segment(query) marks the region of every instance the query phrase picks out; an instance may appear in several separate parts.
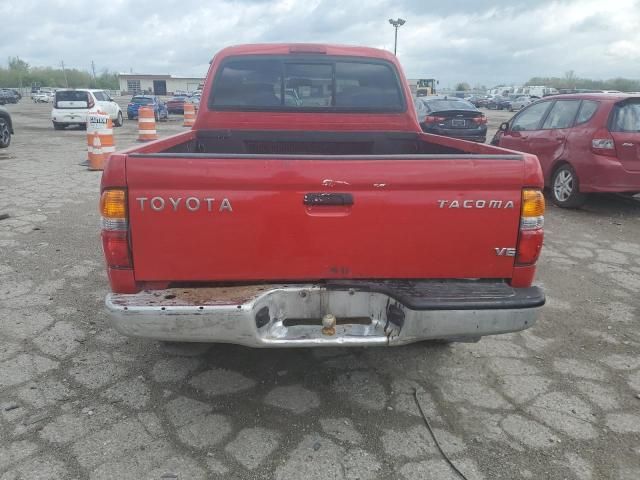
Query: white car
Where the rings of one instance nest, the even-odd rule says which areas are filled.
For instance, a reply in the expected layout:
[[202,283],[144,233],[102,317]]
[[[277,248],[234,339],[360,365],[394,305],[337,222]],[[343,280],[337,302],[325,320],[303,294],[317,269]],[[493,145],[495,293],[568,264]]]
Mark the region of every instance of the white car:
[[54,92],[48,91],[40,91],[40,92],[32,94],[31,99],[36,103],[49,103],[53,102],[54,98]]
[[51,115],[54,129],[60,130],[69,125],[78,125],[82,127],[86,126],[87,118],[87,114],[99,111],[109,114],[115,126],[121,126],[123,123],[123,114],[119,105],[103,90],[87,89],[63,89],[57,91],[55,95],[54,104]]

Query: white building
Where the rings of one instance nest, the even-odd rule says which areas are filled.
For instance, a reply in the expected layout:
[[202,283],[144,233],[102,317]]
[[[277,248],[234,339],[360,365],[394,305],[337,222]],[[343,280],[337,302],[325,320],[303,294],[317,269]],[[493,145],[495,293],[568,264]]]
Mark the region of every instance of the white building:
[[175,92],[191,92],[201,88],[205,78],[193,77],[176,77],[169,75],[135,74],[119,74],[119,86],[122,94],[128,94],[132,95],[141,92],[151,92],[157,95],[171,95]]

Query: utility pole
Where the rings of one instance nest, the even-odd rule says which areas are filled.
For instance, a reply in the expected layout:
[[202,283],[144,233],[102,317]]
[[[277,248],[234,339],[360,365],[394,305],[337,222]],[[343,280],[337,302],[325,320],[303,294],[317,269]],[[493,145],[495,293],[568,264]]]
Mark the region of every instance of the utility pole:
[[399,18],[395,20],[389,18],[389,23],[393,26],[395,30],[394,49],[394,55],[397,55],[397,44],[398,32],[398,28],[406,23],[406,20]]
[[64,61],[61,61],[61,65],[63,72],[65,80],[66,87],[69,88],[68,80],[67,78],[66,71],[64,63]]
[[98,86],[97,85],[97,82],[95,68],[95,64],[93,60],[91,62],[91,66],[93,75],[94,87]]

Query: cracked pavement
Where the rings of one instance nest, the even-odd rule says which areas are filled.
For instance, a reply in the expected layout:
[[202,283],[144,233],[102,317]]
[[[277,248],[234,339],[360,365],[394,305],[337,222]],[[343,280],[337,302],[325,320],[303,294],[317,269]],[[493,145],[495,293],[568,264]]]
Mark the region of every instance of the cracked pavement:
[[[424,343],[395,348],[275,350],[255,350],[231,345],[172,344],[122,337],[108,326],[102,303],[108,288],[100,249],[97,205],[100,174],[77,165],[86,155],[84,131],[53,131],[49,123],[50,104],[33,104],[26,99],[10,108],[17,131],[9,150],[0,150],[0,212],[11,216],[0,222],[0,480],[37,479],[361,479],[457,479],[437,451],[414,402],[414,388],[444,450],[469,479],[639,479],[640,464],[640,202],[609,196],[595,197],[583,211],[566,211],[548,207],[545,245],[537,279],[547,288],[548,304],[539,323],[526,332],[482,339],[478,344],[441,345]],[[117,147],[134,145],[136,122],[115,130]],[[183,130],[177,116],[157,126],[161,136]]]

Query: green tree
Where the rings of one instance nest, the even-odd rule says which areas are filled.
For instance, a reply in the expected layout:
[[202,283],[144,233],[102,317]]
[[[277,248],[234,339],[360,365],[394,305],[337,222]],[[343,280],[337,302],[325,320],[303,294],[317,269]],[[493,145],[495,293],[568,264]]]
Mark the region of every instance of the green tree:
[[458,91],[466,91],[470,90],[470,87],[468,83],[466,82],[462,82],[457,84],[455,90]]

